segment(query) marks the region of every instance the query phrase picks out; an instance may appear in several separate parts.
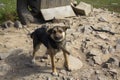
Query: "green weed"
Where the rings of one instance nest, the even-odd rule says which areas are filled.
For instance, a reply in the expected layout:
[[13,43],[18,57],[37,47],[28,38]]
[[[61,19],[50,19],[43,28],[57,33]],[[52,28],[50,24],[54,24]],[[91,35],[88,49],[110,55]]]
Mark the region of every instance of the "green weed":
[[16,0],[0,0],[0,23],[6,20],[10,20],[15,21],[13,20],[17,19],[16,8]]
[[78,2],[82,1],[90,4],[97,8],[107,8],[111,11],[120,12],[120,0],[77,0]]

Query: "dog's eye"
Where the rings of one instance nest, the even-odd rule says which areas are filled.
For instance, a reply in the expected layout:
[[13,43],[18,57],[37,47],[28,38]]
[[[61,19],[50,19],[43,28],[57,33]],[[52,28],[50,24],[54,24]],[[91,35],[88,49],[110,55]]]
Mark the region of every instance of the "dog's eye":
[[61,29],[60,31],[59,29],[59,33],[62,33]]
[[54,34],[56,34],[56,31],[53,31]]

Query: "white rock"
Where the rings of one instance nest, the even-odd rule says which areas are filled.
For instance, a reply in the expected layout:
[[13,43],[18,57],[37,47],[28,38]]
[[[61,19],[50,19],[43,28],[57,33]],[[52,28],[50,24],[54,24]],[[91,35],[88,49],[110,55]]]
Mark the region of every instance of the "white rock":
[[20,21],[16,20],[18,21],[15,21],[14,25],[16,28],[20,28],[21,29],[23,27]]
[[93,59],[94,59],[96,64],[102,64],[102,60],[100,56],[94,56]]
[[82,68],[83,64],[84,63],[80,62],[82,61],[77,58],[70,55],[68,59],[69,59],[69,68],[72,70],[77,70]]
[[109,39],[107,35],[102,33],[103,34],[98,34],[98,37],[103,38],[101,39],[108,40]]

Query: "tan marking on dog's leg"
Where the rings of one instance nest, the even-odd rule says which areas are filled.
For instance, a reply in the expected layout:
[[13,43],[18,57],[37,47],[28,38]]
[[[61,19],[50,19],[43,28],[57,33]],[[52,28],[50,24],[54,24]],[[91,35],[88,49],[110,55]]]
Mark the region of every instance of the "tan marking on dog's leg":
[[32,57],[32,63],[35,63],[35,55],[36,51],[34,49]]
[[50,54],[50,55],[52,66],[52,74],[56,76],[57,75],[58,75],[55,65],[55,60],[54,62],[55,57],[54,59],[55,56],[52,50]]
[[35,63],[35,56],[37,55],[35,55],[39,48],[39,45],[37,45],[33,50],[32,58],[32,62]]
[[68,68],[66,69],[70,71],[68,58],[68,54],[64,52],[63,51],[65,62],[65,67]]

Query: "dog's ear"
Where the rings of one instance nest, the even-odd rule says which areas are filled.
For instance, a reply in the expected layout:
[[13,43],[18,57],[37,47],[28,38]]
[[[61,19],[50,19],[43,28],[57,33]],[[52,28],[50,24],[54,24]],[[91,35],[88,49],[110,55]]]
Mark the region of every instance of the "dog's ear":
[[52,34],[52,30],[54,30],[52,28],[48,30],[47,31],[48,34]]
[[71,27],[68,26],[62,26],[63,30],[65,31]]

